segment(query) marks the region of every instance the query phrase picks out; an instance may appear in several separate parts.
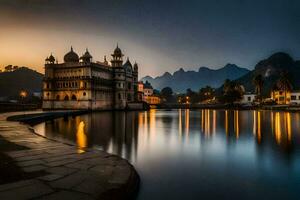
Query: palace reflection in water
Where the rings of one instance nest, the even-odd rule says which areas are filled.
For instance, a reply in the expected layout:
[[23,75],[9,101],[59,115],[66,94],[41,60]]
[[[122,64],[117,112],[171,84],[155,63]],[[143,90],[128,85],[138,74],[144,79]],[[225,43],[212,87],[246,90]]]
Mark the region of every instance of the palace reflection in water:
[[[221,195],[225,196],[232,192],[236,193],[240,198],[244,198],[245,190],[248,196],[249,190],[254,193],[248,197],[254,199],[254,195],[268,195],[268,197],[285,197],[293,198],[297,193],[295,188],[300,187],[300,174],[299,170],[300,162],[299,134],[300,130],[300,113],[294,113],[270,111],[207,110],[191,110],[187,109],[169,110],[157,110],[153,109],[149,111],[129,112],[97,112],[75,117],[63,118],[50,121],[34,126],[37,132],[56,139],[76,143],[78,147],[78,153],[83,153],[87,147],[92,147],[122,156],[130,161],[137,169],[142,179],[142,186],[138,199],[155,199],[164,192],[166,198],[180,199],[200,193],[205,196],[208,191],[212,190],[217,186]],[[279,187],[284,183],[288,191],[282,191],[274,192],[273,186]],[[183,191],[178,188],[181,184],[190,186]],[[264,192],[255,186],[263,183]],[[250,184],[244,184],[246,179]],[[208,183],[207,176],[211,177]],[[232,186],[229,190],[227,184]],[[191,181],[194,185],[190,185]]]
[[[117,154],[129,159],[137,154],[138,142],[142,146],[155,142],[157,131],[157,123],[173,127],[177,123],[178,137],[188,139],[191,127],[194,135],[198,132],[201,139],[208,139],[216,134],[225,134],[227,139],[235,138],[237,141],[240,136],[251,137],[249,129],[253,134],[253,139],[259,144],[266,142],[273,144],[275,141],[277,146],[286,150],[292,148],[293,142],[293,132],[298,135],[299,125],[300,113],[279,112],[271,111],[239,111],[225,110],[219,111],[206,109],[197,111],[186,109],[179,109],[175,111],[170,111],[166,114],[163,112],[152,109],[150,111],[134,112],[108,112],[94,113],[87,115],[66,118],[49,121],[44,124],[37,125],[36,130],[40,133],[47,136],[59,138],[63,140],[72,141],[76,142],[80,152],[84,152],[85,147],[93,147]],[[197,123],[201,124],[198,131],[198,126]],[[190,119],[191,111],[193,117]]]

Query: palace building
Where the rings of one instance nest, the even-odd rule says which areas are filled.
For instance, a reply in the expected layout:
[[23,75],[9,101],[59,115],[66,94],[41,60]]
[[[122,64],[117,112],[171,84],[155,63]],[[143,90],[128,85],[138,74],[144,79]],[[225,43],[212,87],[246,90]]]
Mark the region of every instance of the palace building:
[[72,47],[70,51],[64,57],[64,62],[59,64],[52,54],[45,59],[45,77],[43,81],[43,109],[82,109],[99,110],[122,109],[126,109],[130,103],[138,102],[137,88],[138,80],[138,66],[136,62],[133,66],[127,57],[127,62],[123,63],[123,56],[121,49],[117,46],[112,55],[110,63],[106,60],[105,56],[103,62],[94,62],[92,56],[88,50],[80,57],[75,52]]

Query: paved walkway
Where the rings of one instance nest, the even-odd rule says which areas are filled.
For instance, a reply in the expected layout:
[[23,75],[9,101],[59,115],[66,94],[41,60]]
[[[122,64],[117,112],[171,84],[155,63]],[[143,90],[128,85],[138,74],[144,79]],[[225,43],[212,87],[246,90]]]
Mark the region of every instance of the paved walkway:
[[84,153],[78,153],[78,149],[74,146],[67,145],[62,143],[44,138],[35,134],[29,130],[28,126],[16,122],[6,121],[6,117],[23,113],[5,113],[0,115],[0,135],[7,140],[22,146],[28,147],[30,150],[22,150],[6,152],[24,172],[45,172],[35,178],[2,185],[0,185],[0,199],[7,200],[13,199],[18,200],[30,199],[65,200],[70,199],[74,200],[79,199],[128,199],[133,196],[139,182],[138,176],[134,168],[125,160],[117,156],[111,155],[102,151],[93,150],[89,150]]

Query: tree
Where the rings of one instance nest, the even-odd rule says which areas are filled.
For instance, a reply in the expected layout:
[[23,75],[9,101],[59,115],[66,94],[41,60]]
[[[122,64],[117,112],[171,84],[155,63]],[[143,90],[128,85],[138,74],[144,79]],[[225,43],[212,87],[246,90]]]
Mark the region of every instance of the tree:
[[208,86],[205,87],[200,89],[199,92],[199,100],[202,101],[208,100],[213,98],[214,94],[214,89],[212,87]]
[[11,72],[13,68],[12,65],[9,65],[5,67],[5,72]]
[[257,97],[257,98],[259,101],[260,103],[262,99],[262,90],[264,82],[263,77],[260,73],[259,75],[256,75],[253,80],[253,84],[255,85],[255,90]]
[[162,89],[161,92],[161,96],[166,102],[170,102],[174,101],[173,92],[172,88],[168,87],[166,87]]
[[279,90],[282,90],[284,93],[284,99],[286,105],[287,103],[287,92],[290,92],[292,90],[292,86],[288,76],[288,73],[286,72],[282,72],[280,77],[276,84]]
[[231,104],[242,99],[244,91],[243,90],[242,86],[236,82],[235,81],[231,81],[227,79],[226,81],[225,79],[223,90],[223,95],[218,99],[222,102],[225,103],[229,103]]
[[189,88],[189,89],[186,90],[186,102],[189,103],[198,103],[199,101],[199,97],[198,93],[197,93],[193,91]]
[[12,71],[14,71],[18,69],[20,67],[16,66],[13,66],[12,69]]

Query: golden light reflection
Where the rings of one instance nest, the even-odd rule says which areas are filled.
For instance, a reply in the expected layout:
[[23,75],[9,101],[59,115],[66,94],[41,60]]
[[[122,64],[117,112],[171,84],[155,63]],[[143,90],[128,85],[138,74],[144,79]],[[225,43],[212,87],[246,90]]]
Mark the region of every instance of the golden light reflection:
[[203,134],[204,131],[204,110],[201,110],[201,128]]
[[216,111],[212,111],[208,109],[204,109],[206,110],[201,110],[201,132],[204,133],[205,136],[208,137],[212,134],[215,134],[216,130]]
[[275,139],[278,144],[280,144],[281,140],[282,133],[281,132],[281,127],[280,114],[281,113],[277,112],[275,114]]
[[271,112],[271,124],[272,134],[274,131],[274,114],[272,110]]
[[213,110],[213,134],[216,134],[216,110]]
[[139,126],[143,126],[144,122],[143,114],[144,113],[140,112],[138,114],[138,120]]
[[240,138],[239,137],[239,111],[234,111],[234,128],[236,135],[236,139]]
[[[291,113],[286,112],[284,113],[277,112],[274,114],[272,111],[271,120],[272,132],[274,135],[275,140],[277,144],[283,144],[283,142],[287,141],[290,143],[292,140],[292,124]],[[285,141],[282,140],[284,139]],[[273,116],[275,115],[275,117]]]
[[261,111],[254,111],[253,114],[253,135],[255,135],[259,144],[261,141]]
[[81,121],[78,126],[77,131],[76,137],[77,141],[77,145],[79,149],[78,150],[77,152],[80,153],[84,153],[85,151],[86,146],[87,148],[87,136],[86,136],[84,128],[85,128],[85,123],[82,121]]
[[228,137],[228,110],[226,110],[225,113],[225,128],[226,134]]
[[289,113],[285,113],[285,117],[287,126],[287,131],[288,141],[290,142],[292,138],[291,122],[291,114]]
[[210,134],[210,110],[206,110],[206,123],[207,121],[206,129],[206,133],[208,137]]
[[258,111],[257,115],[258,113],[257,120],[257,139],[260,144],[261,140],[261,111]]
[[183,110],[179,109],[179,115],[178,113],[179,119],[178,127],[179,125],[178,129],[179,127],[178,132],[180,137],[182,134],[182,111]]
[[144,133],[148,133],[148,118],[147,113],[149,112],[145,111],[144,114]]
[[253,111],[253,135],[256,135],[256,123],[257,125],[256,116],[257,116],[256,111]]
[[189,131],[189,122],[190,124],[189,119],[190,111],[191,110],[187,109],[185,111],[185,133],[188,137]]
[[149,129],[150,137],[150,141],[155,141],[156,137],[156,109],[150,109],[149,114]]

